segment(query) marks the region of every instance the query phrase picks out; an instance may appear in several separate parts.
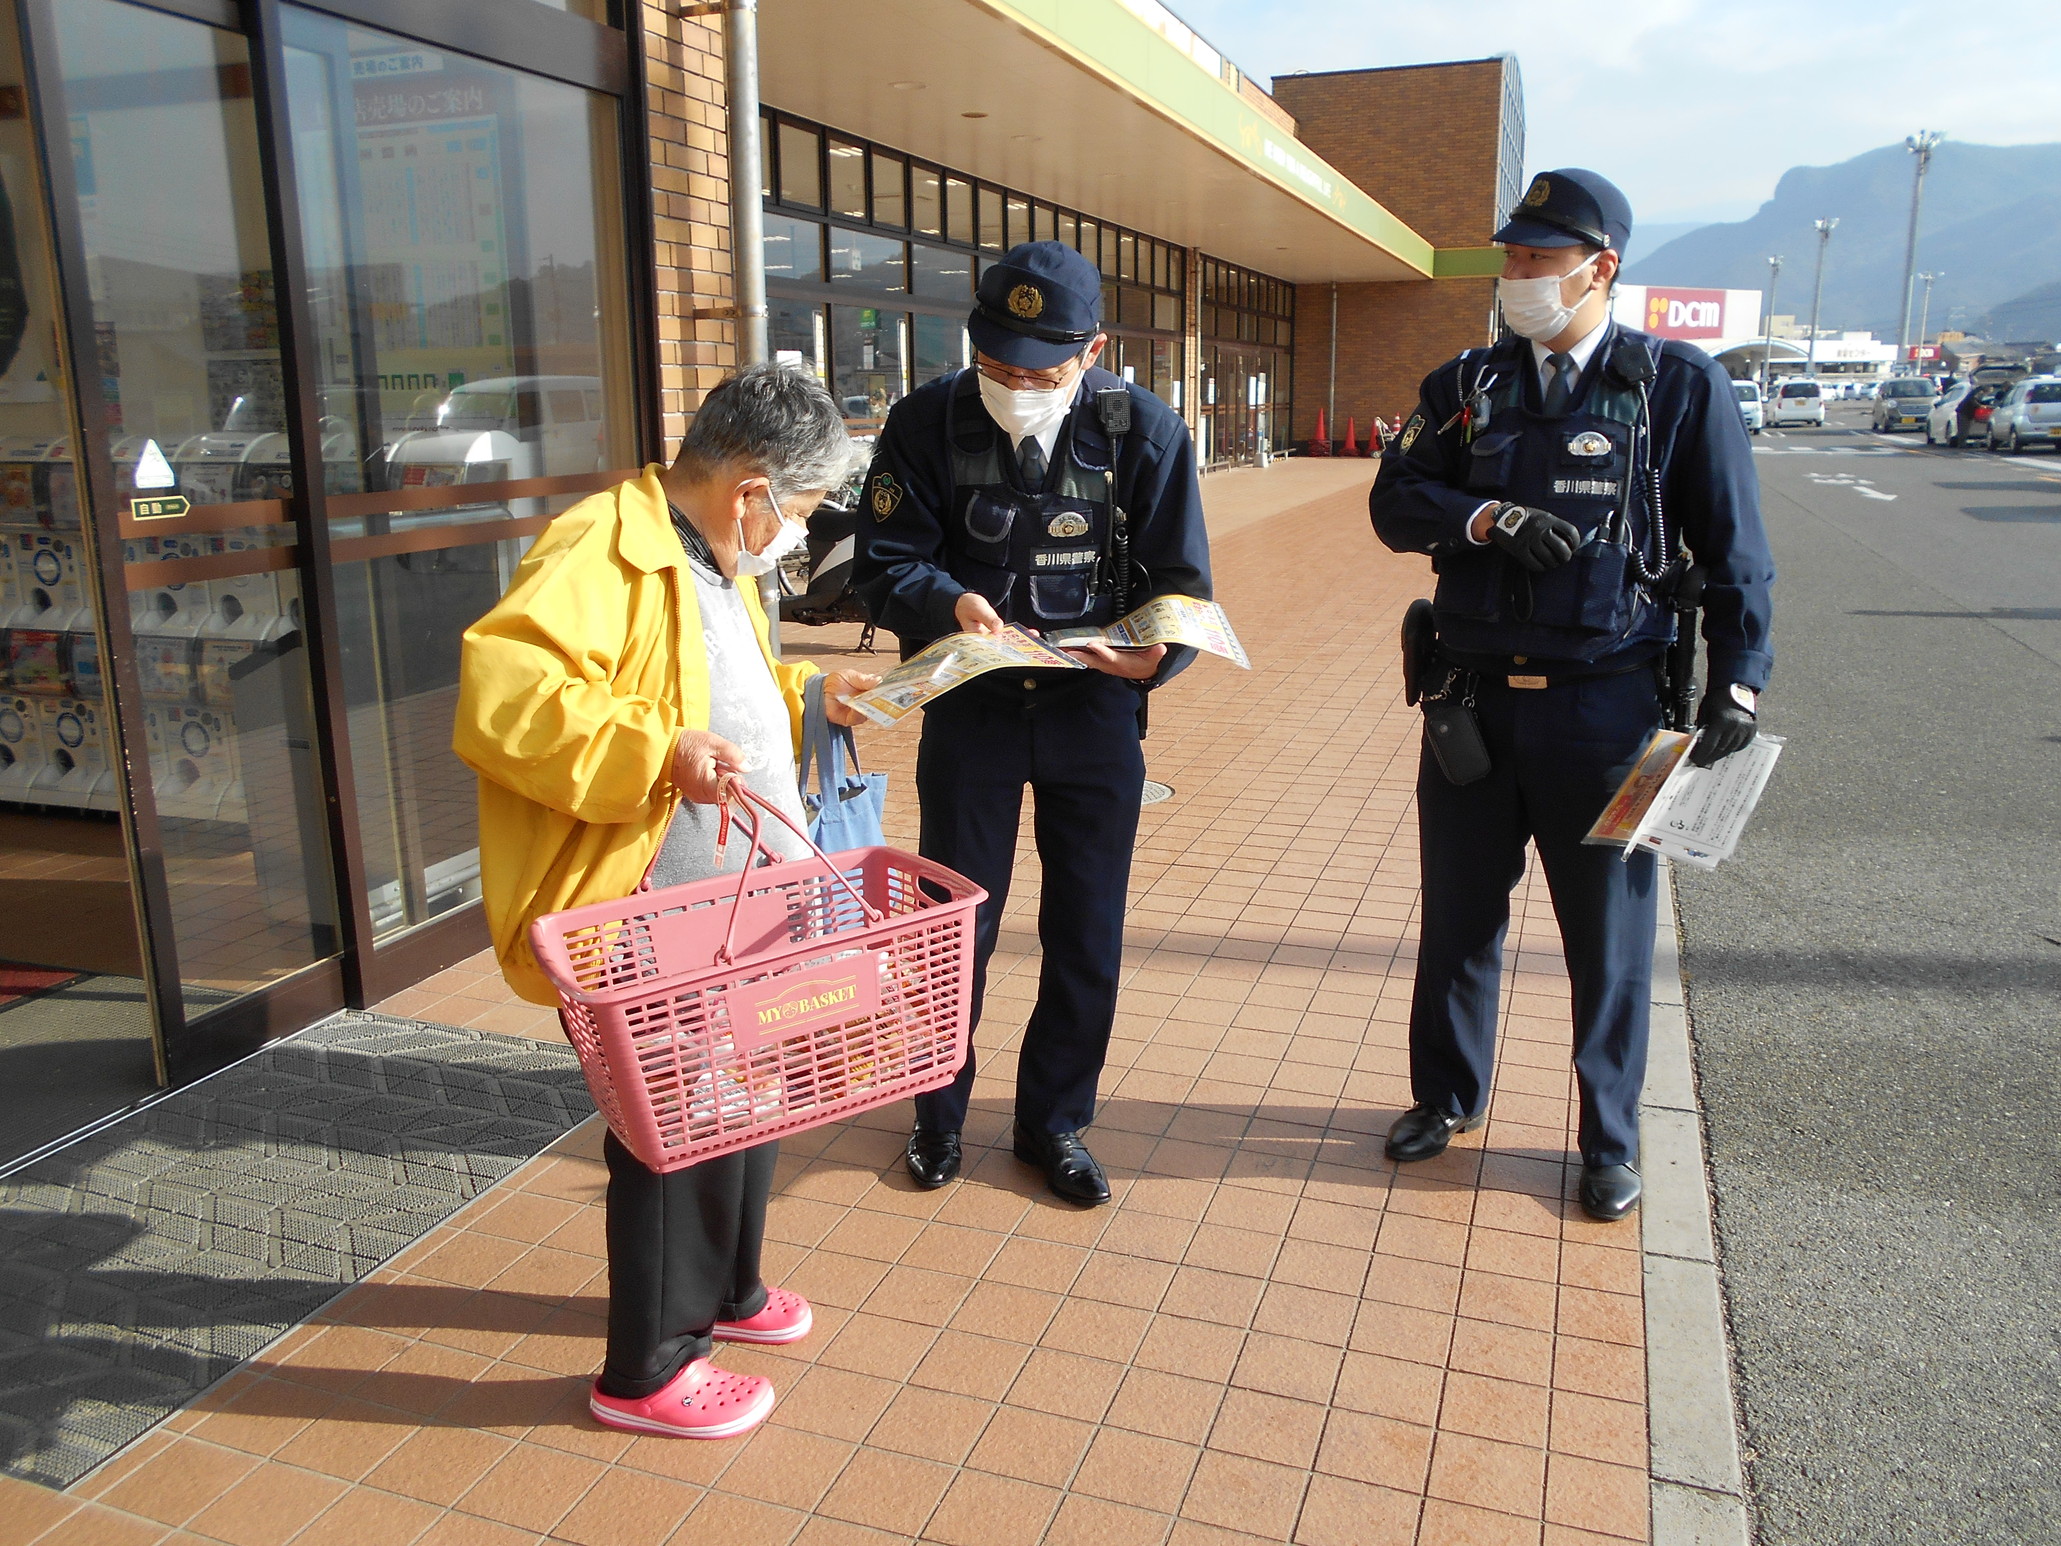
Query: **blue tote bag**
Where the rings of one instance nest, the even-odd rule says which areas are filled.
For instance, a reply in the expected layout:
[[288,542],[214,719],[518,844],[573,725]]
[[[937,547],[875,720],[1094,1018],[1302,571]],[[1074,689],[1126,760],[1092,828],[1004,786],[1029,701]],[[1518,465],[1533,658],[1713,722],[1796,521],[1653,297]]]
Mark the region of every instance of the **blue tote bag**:
[[824,675],[813,675],[805,685],[802,752],[797,776],[804,808],[810,818],[810,839],[827,854],[884,845],[883,817],[888,781],[887,773],[865,774],[860,766],[852,727],[834,725],[828,720],[823,699]]

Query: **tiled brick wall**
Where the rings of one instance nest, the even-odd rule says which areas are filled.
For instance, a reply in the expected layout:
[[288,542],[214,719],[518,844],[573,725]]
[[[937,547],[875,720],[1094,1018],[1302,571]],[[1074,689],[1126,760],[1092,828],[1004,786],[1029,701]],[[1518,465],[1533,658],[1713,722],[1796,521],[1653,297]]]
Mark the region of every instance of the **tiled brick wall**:
[[[1276,77],[1273,94],[1297,119],[1302,141],[1438,248],[1485,246],[1498,221],[1496,196],[1504,63],[1492,59],[1459,63]],[[1370,416],[1408,415],[1422,377],[1441,360],[1488,340],[1493,282],[1482,278],[1339,286],[1335,440],[1347,415],[1355,416],[1363,439]],[[1308,439],[1329,387],[1330,286],[1299,287],[1296,330],[1294,438]]]
[[665,443],[661,451],[668,460],[702,396],[735,364],[734,323],[694,313],[728,307],[733,299],[729,220],[729,165],[721,18],[682,19],[670,4],[646,3],[644,8],[657,274],[659,345]]

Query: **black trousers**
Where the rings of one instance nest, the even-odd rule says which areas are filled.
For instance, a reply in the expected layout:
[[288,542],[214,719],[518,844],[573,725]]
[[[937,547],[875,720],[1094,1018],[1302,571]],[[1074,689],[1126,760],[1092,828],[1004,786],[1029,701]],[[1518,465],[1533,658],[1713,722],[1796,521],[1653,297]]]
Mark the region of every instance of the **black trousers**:
[[1427,750],[1421,757],[1418,785],[1423,897],[1422,930],[1409,1033],[1413,1093],[1416,1100],[1456,1116],[1472,1116],[1487,1104],[1492,1078],[1503,943],[1510,915],[1509,895],[1524,872],[1526,839],[1536,842],[1561,932],[1573,997],[1573,1057],[1580,1097],[1579,1147],[1585,1162],[1602,1165],[1634,1162],[1638,1154],[1638,1107],[1646,1066],[1655,919],[1656,857],[1581,842],[1663,717],[1652,672],[1636,672],[1537,690],[1483,683],[1476,710],[1494,768],[1486,778],[1462,788],[1447,782]]
[[[1043,874],[1038,927],[1042,955],[1038,1000],[1025,1031],[1018,1063],[1015,1116],[1031,1132],[1063,1133],[1090,1126],[1115,1013],[1130,865],[1139,821],[1144,772],[1135,688],[1105,676],[1030,692],[991,690],[976,682],[927,706],[917,762],[922,854],[955,869],[989,891],[976,916],[972,1024],[978,1026],[988,966],[1009,894],[1024,788],[1033,791],[1035,842]],[[916,1099],[917,1121],[926,1128],[957,1131],[963,1126],[976,1070],[972,1049],[954,1084]]]
[[609,1269],[609,1305],[606,1360],[598,1386],[604,1395],[633,1400],[655,1394],[692,1360],[708,1355],[715,1321],[750,1318],[765,1307],[768,1292],[760,1277],[761,1245],[778,1144],[770,1142],[662,1175],[643,1166],[610,1132],[603,1141],[607,1167],[606,1238]]

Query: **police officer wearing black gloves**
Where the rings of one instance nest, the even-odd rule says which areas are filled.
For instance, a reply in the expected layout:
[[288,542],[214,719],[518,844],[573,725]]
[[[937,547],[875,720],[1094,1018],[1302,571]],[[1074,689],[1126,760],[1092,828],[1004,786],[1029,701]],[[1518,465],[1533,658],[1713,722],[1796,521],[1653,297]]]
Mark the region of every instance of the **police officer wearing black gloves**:
[[[982,275],[968,328],[976,364],[916,390],[889,413],[866,484],[854,582],[877,624],[898,634],[905,657],[945,634],[1017,626],[1031,630],[1110,623],[1158,594],[1211,597],[1207,546],[1192,443],[1182,419],[1147,391],[1094,367],[1106,339],[1100,329],[1101,275],[1085,257],[1056,242],[1020,244]],[[1115,1010],[1128,879],[1142,796],[1144,695],[1193,658],[1187,647],[1119,652],[1097,644],[1075,652],[1088,671],[989,672],[927,704],[917,766],[922,852],[971,878],[990,893],[977,916],[973,994],[974,1025],[1008,893],[1024,788],[1034,791],[1036,843],[1042,869],[1040,988],[1018,1061],[1013,1152],[1043,1172],[1056,1195],[1087,1206],[1108,1201],[1108,1180],[1079,1135],[1091,1122]],[[971,1055],[953,1085],[919,1098],[906,1164],[919,1187],[940,1187],[956,1176],[975,1061]]]
[[1494,239],[1506,249],[1498,300],[1515,336],[1442,365],[1423,382],[1418,409],[1385,455],[1369,501],[1375,531],[1392,550],[1430,554],[1438,578],[1418,681],[1436,709],[1418,779],[1424,913],[1409,1032],[1414,1106],[1390,1129],[1385,1150],[1395,1161],[1425,1160],[1483,1121],[1490,1093],[1502,945],[1527,839],[1535,841],[1548,879],[1572,981],[1583,1208],[1598,1220],[1620,1219],[1638,1204],[1638,1105],[1646,1065],[1657,860],[1581,841],[1664,716],[1657,680],[1676,622],[1668,601],[1691,556],[1702,573],[1707,680],[1694,759],[1705,766],[1749,744],[1768,671],[1772,563],[1760,516],[1750,446],[1725,372],[1701,351],[1611,322],[1608,297],[1632,223],[1624,195],[1596,173],[1570,168],[1540,174]]

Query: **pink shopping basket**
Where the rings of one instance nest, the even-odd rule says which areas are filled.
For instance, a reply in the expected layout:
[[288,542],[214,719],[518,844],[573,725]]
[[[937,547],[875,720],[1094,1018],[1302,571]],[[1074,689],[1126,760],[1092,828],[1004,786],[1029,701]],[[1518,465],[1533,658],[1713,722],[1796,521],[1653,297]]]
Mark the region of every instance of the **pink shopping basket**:
[[752,816],[745,871],[543,916],[530,929],[535,956],[558,991],[563,1018],[595,1103],[620,1141],[648,1168],[663,1173],[949,1084],[966,1058],[975,910],[986,891],[943,866],[886,846],[852,850],[756,867],[765,812],[799,832],[783,813],[747,789],[734,787]]

